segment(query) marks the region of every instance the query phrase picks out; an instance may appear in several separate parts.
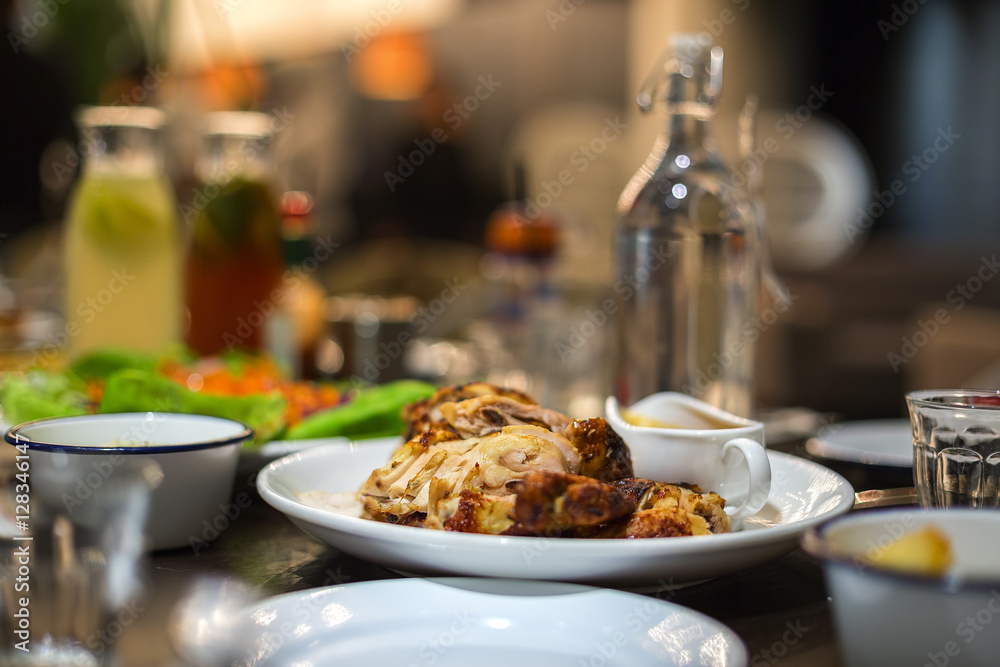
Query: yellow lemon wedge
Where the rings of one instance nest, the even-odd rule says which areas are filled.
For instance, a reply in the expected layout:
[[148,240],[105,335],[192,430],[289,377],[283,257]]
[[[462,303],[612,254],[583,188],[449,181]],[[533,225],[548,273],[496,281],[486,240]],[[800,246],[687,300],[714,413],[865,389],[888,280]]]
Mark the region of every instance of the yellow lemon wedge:
[[176,233],[173,202],[165,183],[154,177],[105,175],[101,176],[85,176],[79,187],[72,209],[72,216],[78,220],[83,233],[90,243],[105,251],[133,254],[160,247]]
[[938,529],[931,525],[920,530],[905,534],[885,548],[873,550],[867,554],[867,561],[878,567],[905,573],[929,576],[940,576],[950,568],[953,562],[953,556],[948,538]]

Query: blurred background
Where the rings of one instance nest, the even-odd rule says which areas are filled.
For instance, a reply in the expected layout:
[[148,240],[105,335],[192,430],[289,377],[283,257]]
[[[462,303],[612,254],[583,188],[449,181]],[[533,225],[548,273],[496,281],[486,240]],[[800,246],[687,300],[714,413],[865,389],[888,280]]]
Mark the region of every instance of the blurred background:
[[[764,173],[764,203],[773,262],[793,301],[784,312],[763,312],[757,367],[757,402],[761,409],[799,405],[849,418],[902,416],[904,391],[925,386],[1000,386],[1000,268],[993,254],[1000,239],[999,6],[984,0],[849,0],[839,3],[799,0],[311,0],[285,4],[264,0],[2,0],[6,43],[0,49],[0,267],[5,277],[0,309],[22,337],[51,342],[61,311],[61,231],[82,158],[72,110],[81,105],[158,106],[167,112],[166,165],[178,204],[178,224],[190,232],[185,212],[198,192],[199,119],[212,110],[259,111],[272,117],[274,192],[306,195],[283,200],[285,218],[308,216],[308,241],[333,252],[311,275],[322,294],[311,317],[321,320],[301,372],[373,380],[408,374],[449,382],[479,376],[532,388],[546,404],[583,413],[599,408],[608,387],[611,326],[582,329],[615,284],[611,245],[617,196],[650,150],[663,118],[639,115],[634,95],[673,32],[693,32],[725,49],[725,84],[716,123],[722,150],[737,176]],[[736,118],[749,94],[758,95],[757,153],[741,156],[736,149]],[[510,237],[505,222],[512,200],[545,220],[535,238]],[[512,349],[506,332],[528,320],[536,335]],[[526,283],[543,298],[527,317],[517,309]],[[564,359],[557,345],[577,335],[589,340]]]

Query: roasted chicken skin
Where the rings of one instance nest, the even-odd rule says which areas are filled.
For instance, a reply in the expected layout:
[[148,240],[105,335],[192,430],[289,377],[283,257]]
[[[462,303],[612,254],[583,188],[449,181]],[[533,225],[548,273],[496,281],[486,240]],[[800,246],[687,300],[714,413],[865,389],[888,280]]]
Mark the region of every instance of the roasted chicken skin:
[[635,504],[627,495],[612,486],[588,477],[551,471],[539,471],[528,474],[514,486],[512,495],[492,498],[472,489],[463,489],[458,495],[443,499],[434,504],[423,525],[427,527],[453,531],[495,534],[556,537],[572,533],[576,530],[593,527],[628,516],[635,510]]
[[634,476],[630,451],[624,441],[603,418],[573,420],[562,432],[563,436],[574,445],[581,458],[579,474],[598,479],[607,482]]
[[528,406],[537,406],[537,402],[522,392],[483,382],[473,382],[441,388],[430,397],[404,407],[402,411],[402,416],[405,426],[403,436],[407,441],[424,430],[454,430],[442,414],[440,407],[446,403],[458,403],[466,400],[484,396],[500,396]]
[[567,458],[580,460],[580,466],[567,471],[607,481],[633,476],[631,457],[627,446],[613,429],[601,418],[575,420],[556,411],[540,407],[528,396],[519,391],[502,388],[486,383],[469,383],[441,389],[429,398],[403,408],[403,417],[407,427],[404,437],[410,440],[425,431],[450,432],[463,439],[484,436],[509,429],[515,426],[537,427],[559,435],[571,444],[572,453],[567,451]]
[[589,477],[561,473],[535,472],[526,476],[516,489],[512,515],[516,525],[508,533],[556,536],[582,528],[600,525],[630,515],[636,506],[629,496],[613,486]]
[[447,427],[463,437],[483,436],[511,425],[535,425],[557,432],[561,431],[571,424],[571,419],[563,414],[534,405],[529,405],[505,396],[487,395],[456,402],[448,402],[441,404],[439,408]]
[[409,439],[395,451],[386,465],[373,471],[358,493],[363,505],[363,516],[379,521],[450,531],[510,535],[613,538],[662,537],[726,532],[731,529],[722,498],[713,493],[702,493],[698,487],[635,479],[629,448],[604,419],[574,419],[539,406],[525,394],[482,382],[443,388],[426,400],[403,408]]
[[508,535],[581,538],[625,539],[703,535],[730,532],[730,521],[724,510],[724,500],[715,493],[702,493],[698,488],[633,478],[608,484],[584,476],[547,471],[529,473],[513,487],[513,494],[501,497],[489,496],[472,489],[464,489],[459,493],[432,503],[421,526],[450,531]]
[[398,448],[386,465],[372,473],[360,490],[363,506],[371,518],[396,522],[415,512],[435,515],[437,503],[460,494],[462,490],[474,491],[489,497],[512,496],[518,482],[531,472],[542,471],[576,473],[581,461],[571,444],[559,435],[535,426],[522,425],[509,427],[479,438],[460,439],[449,431],[427,431]]
[[627,519],[604,526],[592,536],[619,538],[665,537],[691,535],[705,535],[729,532],[731,528],[730,518],[724,511],[725,501],[715,493],[704,493],[696,485],[672,484],[642,479],[629,478],[612,482],[612,486],[624,493],[635,503],[635,511]]

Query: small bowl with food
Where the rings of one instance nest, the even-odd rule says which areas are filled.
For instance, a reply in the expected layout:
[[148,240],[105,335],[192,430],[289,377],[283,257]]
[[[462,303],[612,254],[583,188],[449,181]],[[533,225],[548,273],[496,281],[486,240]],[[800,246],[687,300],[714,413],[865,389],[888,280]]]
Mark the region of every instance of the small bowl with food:
[[822,561],[844,660],[850,665],[993,665],[1000,650],[1000,572],[1000,513],[964,509],[946,510],[908,509],[870,511],[849,515],[808,531],[802,538],[803,550]]
[[8,431],[4,439],[27,456],[32,501],[40,511],[74,513],[121,466],[134,459],[142,458],[154,460],[162,472],[162,479],[152,492],[145,533],[153,550],[184,547],[203,543],[216,535],[215,520],[220,515],[229,520],[227,513],[242,444],[253,436],[252,429],[238,421],[202,415],[143,412],[87,415],[37,420],[19,424]]

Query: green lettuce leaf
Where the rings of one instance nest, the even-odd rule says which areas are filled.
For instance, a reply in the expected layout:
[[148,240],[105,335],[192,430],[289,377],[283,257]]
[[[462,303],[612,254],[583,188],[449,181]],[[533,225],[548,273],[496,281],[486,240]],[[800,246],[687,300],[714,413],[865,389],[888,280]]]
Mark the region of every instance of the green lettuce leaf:
[[284,427],[285,398],[278,392],[240,396],[222,396],[203,394],[193,391],[173,380],[142,370],[126,369],[115,372],[108,377],[98,411],[103,413],[145,411],[158,411],[208,415],[240,421],[252,427],[255,432],[255,438],[248,446],[257,446],[277,436]]
[[27,421],[44,418],[81,415],[86,413],[88,402],[84,386],[78,379],[63,374],[34,370],[23,374],[17,373],[5,373],[0,382],[0,405],[3,409],[3,419],[12,426]]
[[290,439],[303,439],[340,436],[358,439],[397,435],[402,433],[404,426],[400,411],[404,405],[431,396],[437,388],[433,385],[413,380],[402,380],[360,390],[349,402],[311,415],[289,430],[286,437]]

